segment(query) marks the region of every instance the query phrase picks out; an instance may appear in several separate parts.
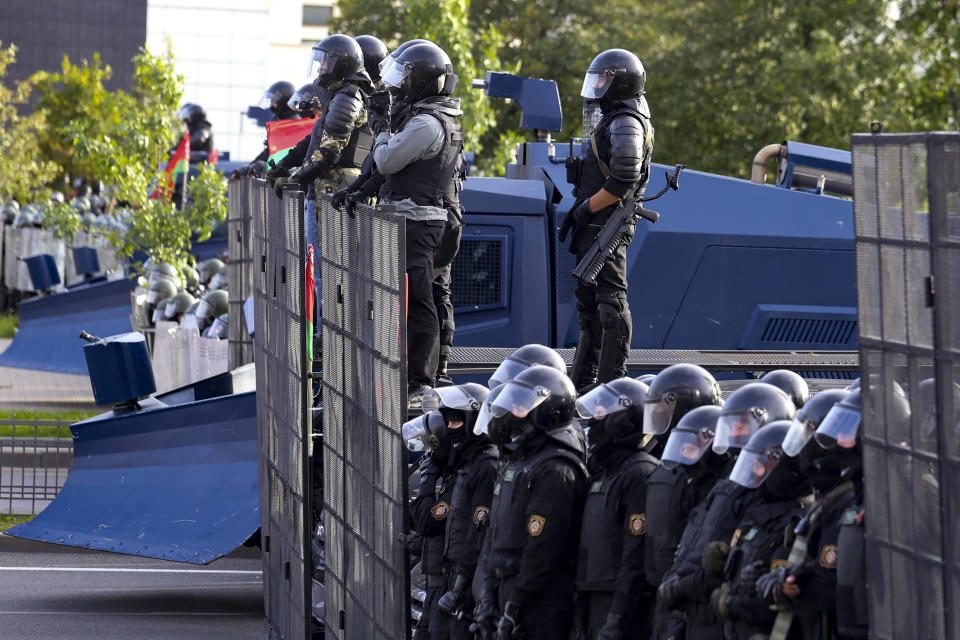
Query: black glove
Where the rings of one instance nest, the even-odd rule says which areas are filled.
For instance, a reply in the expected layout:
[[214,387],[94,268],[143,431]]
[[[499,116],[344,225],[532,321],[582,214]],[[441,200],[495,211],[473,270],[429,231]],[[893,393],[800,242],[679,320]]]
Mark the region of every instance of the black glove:
[[391,94],[387,91],[378,91],[369,95],[366,99],[369,125],[375,136],[383,132],[389,132],[391,121]]
[[577,202],[568,214],[576,224],[581,225],[588,224],[595,213],[590,210],[588,197]]
[[292,179],[288,177],[278,177],[272,186],[275,193],[278,198],[282,199],[283,195],[283,191],[282,189],[283,185],[287,183],[292,181]]
[[345,209],[348,214],[352,219],[356,214],[356,206],[367,201],[368,197],[363,194],[358,192],[354,192],[349,195],[346,200]]
[[310,161],[303,163],[299,168],[290,178],[305,187],[309,185],[315,178],[319,177],[322,170],[320,163]]
[[597,636],[597,640],[622,640],[623,636],[623,617],[621,614],[609,613],[602,628],[600,630]]
[[453,616],[456,616],[464,603],[467,586],[467,581],[463,575],[457,575],[452,589],[446,592],[438,601],[438,610],[442,613]]
[[520,623],[520,606],[513,602],[507,602],[502,615],[497,626],[497,640],[511,640],[518,636]]
[[332,205],[336,208],[342,210],[345,202],[347,198],[352,192],[350,186],[337,191],[332,194]]
[[482,637],[492,639],[496,637],[497,622],[500,616],[496,603],[496,596],[491,592],[484,592],[479,602],[474,610],[474,617],[476,625]]
[[676,575],[672,575],[659,585],[657,594],[657,598],[661,605],[665,609],[673,609],[681,601],[681,595],[679,587],[679,579]]
[[730,552],[730,546],[727,542],[719,541],[712,541],[707,546],[701,557],[701,565],[707,573],[719,574],[723,572],[726,564],[727,558]]
[[757,580],[766,572],[767,564],[764,560],[758,560],[745,566],[741,571],[739,577],[739,586],[738,588],[751,595],[757,594]]
[[281,177],[286,178],[290,176],[289,170],[284,167],[278,166],[274,163],[266,172],[265,176],[266,180],[271,188],[274,188],[276,180]]
[[755,587],[758,594],[762,596],[765,600],[774,601],[779,601],[781,593],[781,585],[786,579],[788,572],[786,567],[779,567],[755,578]]

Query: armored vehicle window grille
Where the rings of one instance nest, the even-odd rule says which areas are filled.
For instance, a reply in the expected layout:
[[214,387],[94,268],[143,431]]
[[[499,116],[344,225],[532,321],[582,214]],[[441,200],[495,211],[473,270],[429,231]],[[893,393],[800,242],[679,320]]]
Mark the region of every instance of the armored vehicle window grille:
[[499,239],[462,239],[459,250],[451,269],[452,304],[456,308],[472,308],[503,303],[503,263],[504,241]]
[[770,343],[778,343],[828,345],[846,345],[858,328],[855,320],[828,320],[813,318],[796,318],[774,317],[769,319],[761,337],[761,342]]

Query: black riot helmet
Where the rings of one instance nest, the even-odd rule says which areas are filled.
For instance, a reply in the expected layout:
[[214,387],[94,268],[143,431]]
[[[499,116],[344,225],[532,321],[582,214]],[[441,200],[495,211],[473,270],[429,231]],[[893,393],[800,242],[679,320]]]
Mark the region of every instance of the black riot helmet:
[[849,392],[842,389],[829,389],[819,393],[809,400],[798,412],[793,420],[791,427],[784,441],[783,446],[785,454],[792,457],[800,454],[804,449],[827,414],[835,404],[844,399]]
[[648,392],[647,385],[633,378],[625,377],[605,383],[599,384],[576,401],[577,413],[585,430],[590,452],[595,451],[608,443],[621,442],[636,446],[643,436],[643,408]]
[[510,381],[525,370],[534,365],[545,365],[566,373],[566,364],[561,355],[553,349],[539,344],[529,344],[516,349],[511,355],[507,357],[495,371],[488,381],[488,386],[493,389]]
[[364,63],[363,54],[359,44],[352,37],[342,34],[333,34],[325,38],[313,47],[308,72],[308,77],[315,78],[315,83],[321,87],[328,88],[337,82],[359,72],[364,69]]
[[649,386],[655,378],[656,374],[649,373],[651,374],[645,374],[641,375],[636,378],[637,380],[646,384]]
[[295,91],[288,101],[287,105],[289,109],[298,112],[301,116],[308,117],[312,117],[321,107],[318,89],[313,83],[307,83]]
[[719,388],[713,376],[703,368],[696,365],[683,363],[670,366],[658,373],[650,385],[648,395],[643,408],[644,413],[643,432],[649,434],[663,434],[676,425],[680,419],[690,410],[705,405],[719,405],[721,401]]
[[194,103],[185,103],[182,107],[180,113],[182,119],[191,131],[206,121],[207,116],[202,106]]
[[446,422],[439,411],[434,411],[422,414],[404,424],[401,429],[402,438],[410,451],[426,451],[432,453],[443,450],[449,445],[446,436]]
[[399,56],[408,48],[417,44],[421,44],[425,43],[430,44],[434,44],[430,41],[425,39],[412,39],[401,44],[379,63],[379,72],[378,76],[382,78],[382,77],[396,61]]
[[759,380],[777,387],[784,391],[792,400],[797,410],[801,409],[809,398],[809,390],[806,381],[798,374],[792,371],[784,369],[778,369],[767,373]]
[[719,458],[720,456],[712,451],[711,447],[715,434],[717,421],[722,409],[716,405],[705,405],[694,409],[685,414],[679,421],[675,428],[671,431],[661,458],[662,465],[668,469],[672,469],[679,465],[690,466],[697,464],[705,455]]
[[386,46],[380,39],[372,35],[361,35],[354,38],[362,51],[364,67],[373,82],[378,82],[380,79],[380,64],[386,57],[388,53]]
[[295,91],[294,85],[286,81],[279,81],[272,84],[264,93],[257,106],[263,109],[268,109],[275,115],[277,119],[288,119],[295,114],[294,110],[289,107],[288,103]]
[[747,384],[733,392],[723,403],[712,450],[722,454],[733,448],[737,449],[743,447],[760,427],[776,420],[792,420],[796,412],[793,402],[781,389],[767,383],[758,382]]
[[520,373],[516,378],[504,385],[490,406],[492,432],[495,426],[502,433],[509,436],[515,443],[521,441],[537,430],[549,434],[569,425],[575,417],[576,392],[572,382],[566,374],[548,366],[535,365]]
[[472,439],[474,426],[482,405],[490,390],[478,383],[465,383],[467,384],[430,389],[423,394],[423,412],[438,411],[444,417],[446,428],[446,437],[454,447],[458,447]]
[[580,95],[588,100],[596,100],[605,99],[611,101],[623,100],[634,97],[638,97],[644,93],[645,79],[646,74],[642,63],[636,55],[623,49],[610,49],[597,55],[586,72]]
[[[746,488],[755,489],[763,485],[767,494],[773,498],[784,499],[800,496],[811,491],[811,485],[809,481],[809,461],[803,456],[791,458],[784,454],[782,444],[790,427],[790,420],[776,420],[762,427],[752,436],[741,452],[730,474],[730,480]],[[810,443],[814,448],[816,443]]]
[[438,46],[432,43],[421,43],[406,48],[383,74],[382,79],[385,85],[398,90],[403,97],[411,101],[451,94],[455,87],[456,79],[449,56]]

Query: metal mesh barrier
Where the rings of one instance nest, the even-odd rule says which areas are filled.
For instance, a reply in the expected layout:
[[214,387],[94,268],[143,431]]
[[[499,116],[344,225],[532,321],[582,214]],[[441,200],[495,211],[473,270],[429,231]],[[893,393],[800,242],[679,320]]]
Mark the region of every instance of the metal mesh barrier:
[[451,267],[451,287],[452,303],[455,308],[475,308],[500,303],[502,298],[502,267],[505,242],[499,239],[462,239],[458,253]]
[[305,275],[303,209],[303,192],[286,191],[282,204],[263,180],[253,180],[251,184],[253,207],[254,288],[256,313],[255,356],[257,383],[257,415],[260,455],[259,474],[261,525],[264,571],[265,630],[269,638],[300,640],[310,637],[311,613],[309,466],[311,440],[310,425],[307,416],[309,381],[307,375],[305,316]]
[[252,227],[254,192],[253,178],[244,177],[239,180],[229,182],[228,207],[228,245],[229,259],[227,263],[229,303],[229,323],[228,327],[229,365],[231,370],[253,361],[253,341],[244,315],[244,303],[253,293],[253,240]]
[[958,426],[960,396],[960,237],[960,134],[853,135],[854,199],[861,368],[864,392],[864,458],[871,638],[925,638],[960,639],[960,547],[956,538],[960,527]]
[[324,448],[325,604],[325,631],[327,639],[404,639],[409,637],[409,575],[406,554],[399,541],[404,530],[406,497],[406,453],[399,430],[406,417],[404,256],[404,221],[387,208],[358,207],[354,218],[340,212],[325,197],[318,201],[321,229]]

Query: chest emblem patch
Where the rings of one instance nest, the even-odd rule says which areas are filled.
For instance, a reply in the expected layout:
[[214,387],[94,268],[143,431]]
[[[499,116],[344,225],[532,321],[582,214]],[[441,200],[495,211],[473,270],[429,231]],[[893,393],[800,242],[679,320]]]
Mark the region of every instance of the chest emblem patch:
[[836,569],[837,565],[837,545],[826,545],[822,547],[819,559],[820,566],[827,569]]
[[473,517],[473,523],[478,526],[486,523],[489,517],[490,509],[489,507],[481,506],[477,506],[474,512]]
[[546,522],[546,518],[538,515],[531,515],[528,520],[527,529],[528,534],[532,537],[538,537],[542,532]]
[[646,530],[646,518],[645,514],[631,514],[629,518],[629,530],[631,535],[636,536],[644,535]]
[[449,503],[441,501],[435,505],[431,509],[431,513],[434,519],[438,520],[442,520],[446,517],[449,512]]

